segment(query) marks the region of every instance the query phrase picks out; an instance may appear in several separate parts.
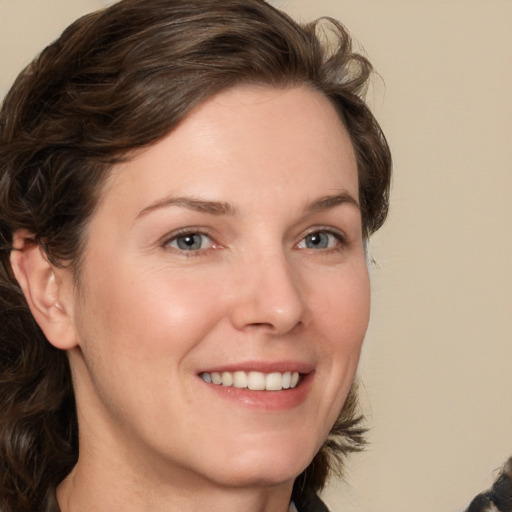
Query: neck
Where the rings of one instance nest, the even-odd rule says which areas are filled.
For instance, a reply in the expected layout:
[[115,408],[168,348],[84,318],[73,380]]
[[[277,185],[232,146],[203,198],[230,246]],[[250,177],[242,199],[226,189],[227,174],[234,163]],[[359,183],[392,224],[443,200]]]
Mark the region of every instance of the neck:
[[293,482],[274,485],[232,486],[222,485],[194,475],[170,474],[163,483],[161,478],[156,478],[147,474],[141,474],[113,464],[106,456],[100,464],[92,464],[88,461],[81,459],[70,474],[57,488],[57,497],[61,512],[84,512],[92,510],[99,512],[109,512],[116,509],[125,512],[189,512],[200,510],[207,510],[213,512],[224,512],[228,510],[238,510],[246,512],[288,512]]

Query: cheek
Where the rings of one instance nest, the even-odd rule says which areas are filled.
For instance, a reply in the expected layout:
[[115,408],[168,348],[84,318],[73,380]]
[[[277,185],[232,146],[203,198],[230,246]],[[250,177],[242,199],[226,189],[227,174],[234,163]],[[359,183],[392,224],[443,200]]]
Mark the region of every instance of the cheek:
[[213,331],[223,315],[223,305],[219,298],[218,285],[212,277],[198,273],[174,272],[169,269],[155,268],[143,269],[140,265],[120,263],[115,268],[111,267],[106,275],[90,279],[84,302],[78,309],[78,322],[82,340],[81,344],[85,355],[95,359],[120,377],[123,372],[133,375],[143,375],[147,367],[155,374],[160,366],[165,375],[170,375],[171,366],[178,371],[181,360],[206,338]]
[[324,287],[325,292],[317,294],[316,312],[320,323],[328,331],[328,337],[333,342],[332,349],[338,351],[349,351],[353,349],[359,350],[368,326],[370,310],[370,287],[368,271],[365,263],[360,263],[343,269],[338,272],[333,272],[331,276],[325,276]]
[[316,306],[316,321],[323,343],[319,343],[317,347],[320,364],[318,370],[318,375],[321,379],[322,395],[320,408],[324,408],[328,412],[325,424],[328,431],[337,417],[352,384],[357,368],[363,341],[368,326],[370,307],[370,286],[367,268],[365,263],[334,273],[326,282],[326,292],[322,294]]
[[90,280],[81,305],[77,309],[76,324],[85,365],[80,367],[79,379],[87,391],[87,400],[100,399],[96,410],[108,412],[109,416],[122,419],[130,418],[128,423],[136,424],[143,430],[152,426],[142,424],[144,418],[152,417],[168,424],[172,423],[166,415],[172,416],[173,407],[183,407],[182,401],[187,397],[186,381],[190,367],[190,356],[215,327],[221,317],[219,300],[210,280],[185,278],[183,273],[140,271],[128,280],[125,276],[135,274],[124,270],[120,264],[116,269],[111,269],[107,279]]

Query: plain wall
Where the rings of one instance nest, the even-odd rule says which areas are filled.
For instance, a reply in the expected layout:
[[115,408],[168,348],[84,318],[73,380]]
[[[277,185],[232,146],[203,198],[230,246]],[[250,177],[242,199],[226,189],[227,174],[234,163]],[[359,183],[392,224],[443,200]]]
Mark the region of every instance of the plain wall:
[[[360,370],[363,382],[362,399],[371,429],[369,450],[353,458],[345,484],[334,482],[324,495],[334,512],[455,512],[463,509],[474,495],[490,485],[494,471],[512,452],[512,289],[510,220],[512,216],[512,127],[512,0],[290,0],[273,2],[303,21],[327,14],[343,21],[366,52],[383,79],[376,79],[370,102],[389,140],[395,160],[391,213],[387,224],[374,239],[370,248],[378,266],[372,269],[373,293],[372,318]],[[97,0],[0,0],[0,98],[22,67],[77,16],[108,3]]]

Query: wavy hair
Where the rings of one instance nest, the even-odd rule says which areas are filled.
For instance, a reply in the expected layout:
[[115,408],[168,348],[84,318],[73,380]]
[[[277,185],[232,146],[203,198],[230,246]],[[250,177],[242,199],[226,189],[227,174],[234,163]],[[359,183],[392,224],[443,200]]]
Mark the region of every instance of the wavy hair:
[[[372,70],[367,58],[353,51],[349,35],[340,23],[332,19],[301,25],[262,0],[124,0],[107,8],[85,16],[73,23],[20,74],[3,102],[0,114],[0,410],[0,508],[3,512],[19,512],[56,509],[55,488],[70,471],[78,459],[78,427],[72,381],[66,353],[51,346],[33,318],[21,290],[12,273],[9,257],[15,231],[25,229],[32,233],[52,264],[69,267],[79,279],[80,257],[87,242],[86,229],[110,169],[117,163],[130,158],[132,150],[152,145],[172,131],[194,107],[222,90],[241,84],[260,84],[276,87],[308,86],[328,96],[348,129],[356,154],[359,178],[359,195],[365,240],[383,224],[387,213],[391,166],[390,151],[379,125],[362,98]],[[362,449],[364,434],[356,408],[356,395],[353,389],[328,439],[307,469],[295,480],[294,495],[298,499],[322,488],[331,471],[339,471],[347,453]]]
[[512,512],[512,457],[510,457],[503,467],[499,475],[489,490],[481,493],[472,500],[465,512]]

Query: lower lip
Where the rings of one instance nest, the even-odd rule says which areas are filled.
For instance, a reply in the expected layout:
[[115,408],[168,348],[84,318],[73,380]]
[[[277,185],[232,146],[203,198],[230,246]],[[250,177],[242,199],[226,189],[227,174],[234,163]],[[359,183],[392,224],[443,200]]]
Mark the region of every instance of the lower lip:
[[202,381],[210,390],[225,399],[233,401],[243,406],[260,410],[275,411],[287,410],[298,406],[305,401],[311,388],[312,383],[314,376],[314,372],[301,376],[299,383],[295,388],[276,391],[254,391],[247,388],[237,388],[233,386],[225,386],[209,383]]

